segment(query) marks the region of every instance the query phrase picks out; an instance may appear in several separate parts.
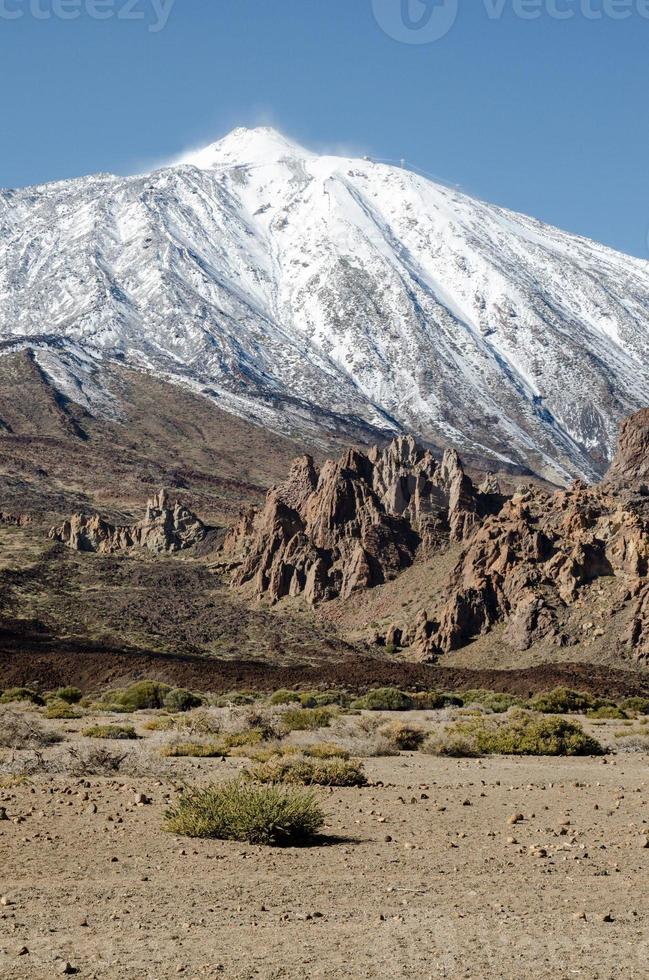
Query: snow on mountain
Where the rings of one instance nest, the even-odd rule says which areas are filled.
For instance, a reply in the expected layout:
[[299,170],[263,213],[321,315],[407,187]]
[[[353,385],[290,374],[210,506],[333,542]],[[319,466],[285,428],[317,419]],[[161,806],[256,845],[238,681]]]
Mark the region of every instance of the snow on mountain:
[[649,403],[649,264],[435,184],[415,173],[369,161],[312,154],[270,129],[237,129],[218,142],[152,174],[124,178],[105,174],[0,193],[0,343],[4,352],[28,345],[35,347],[42,368],[69,398],[77,391],[96,412],[117,411],[102,394],[92,364],[115,359],[193,387],[232,411],[284,432],[312,432],[349,417],[384,430],[408,430],[432,445],[452,444],[497,466],[511,461],[556,480],[600,474],[611,457],[619,418]]

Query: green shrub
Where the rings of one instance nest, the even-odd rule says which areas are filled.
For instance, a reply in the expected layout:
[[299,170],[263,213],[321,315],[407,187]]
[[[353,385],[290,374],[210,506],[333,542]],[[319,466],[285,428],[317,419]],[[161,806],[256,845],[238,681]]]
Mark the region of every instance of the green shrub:
[[44,711],[44,716],[51,720],[78,719],[82,717],[82,713],[76,709],[73,705],[63,700],[55,699],[48,701]]
[[522,705],[522,699],[512,695],[480,689],[467,691],[463,693],[463,702],[464,706],[477,704],[486,710],[495,713],[506,713],[510,708]]
[[272,694],[269,699],[269,703],[273,705],[282,705],[294,703],[298,704],[301,700],[300,694],[298,692],[281,689]]
[[614,720],[626,720],[628,716],[625,711],[618,707],[613,705],[607,705],[594,709],[590,709],[585,713],[589,719],[596,719],[605,720],[609,719]]
[[577,692],[564,688],[557,688],[550,692],[539,695],[529,703],[530,710],[551,714],[584,713],[589,710],[595,710],[607,703],[588,694]]
[[581,726],[562,718],[540,717],[521,711],[511,715],[505,720],[483,717],[459,721],[448,727],[442,735],[428,739],[425,749],[433,754],[478,756],[490,754],[507,755],[568,756],[601,755],[604,751],[600,743],[584,732]]
[[412,710],[415,706],[415,702],[411,696],[395,688],[388,687],[375,689],[369,692],[363,697],[358,699],[352,703],[352,707],[364,710],[391,711],[401,711]]
[[254,693],[245,691],[241,692],[237,691],[232,691],[215,697],[212,702],[215,707],[244,706],[253,704],[258,698]]
[[361,762],[339,758],[319,759],[315,758],[276,756],[253,768],[248,775],[260,782],[297,784],[302,785],[321,785],[342,787],[365,786],[367,781]]
[[267,735],[267,731],[262,728],[250,728],[245,730],[228,734],[222,736],[222,741],[227,750],[228,749],[245,746],[258,745],[266,739]]
[[165,704],[165,699],[171,690],[169,685],[155,681],[139,681],[126,688],[107,692],[102,696],[101,703],[109,710],[126,713],[142,710],[163,708]]
[[90,738],[120,740],[130,740],[138,738],[134,726],[120,725],[94,725],[83,731],[84,736]]
[[185,712],[200,707],[203,703],[202,698],[184,689],[176,688],[169,691],[164,698],[164,707],[173,712]]
[[71,686],[59,687],[53,694],[54,698],[65,702],[71,705],[74,704],[78,704],[82,698],[82,691],[76,687]]
[[406,724],[398,721],[394,721],[378,729],[378,734],[384,737],[392,744],[401,751],[415,751],[420,748],[426,737],[425,733],[420,727]]
[[447,707],[461,707],[464,703],[462,698],[458,695],[438,692],[439,691],[427,691],[425,692],[418,692],[412,695],[415,708],[426,710],[438,710]]
[[625,711],[639,715],[649,715],[649,698],[637,696],[625,699],[621,704],[621,708]]
[[227,754],[227,750],[222,743],[208,743],[184,742],[182,743],[175,743],[164,746],[161,751],[162,755],[171,758],[184,757],[207,758],[223,757]]
[[325,727],[329,727],[334,711],[328,707],[321,707],[317,708],[291,708],[284,712],[281,719],[281,724],[285,731],[297,731],[314,730]]
[[26,701],[38,706],[43,706],[46,702],[38,693],[30,689],[22,687],[14,687],[4,691],[0,697],[0,703],[5,704],[15,702]]
[[311,793],[283,787],[255,785],[239,780],[200,789],[188,790],[165,816],[165,829],[176,834],[197,838],[211,838],[277,846],[295,846],[309,842],[323,826],[324,816],[315,798]]
[[350,703],[352,699],[347,692],[338,690],[331,690],[323,692],[313,692],[312,696],[316,702],[316,706],[324,707],[325,706],[332,706],[347,707]]

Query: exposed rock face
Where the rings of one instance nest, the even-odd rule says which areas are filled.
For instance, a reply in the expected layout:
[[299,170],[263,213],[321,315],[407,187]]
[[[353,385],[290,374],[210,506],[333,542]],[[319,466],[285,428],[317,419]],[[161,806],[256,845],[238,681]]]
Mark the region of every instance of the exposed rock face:
[[612,463],[604,478],[603,482],[634,489],[640,489],[649,486],[649,409],[644,409],[622,421],[621,425],[617,451]]
[[156,496],[147,502],[145,518],[134,525],[116,526],[96,515],[75,514],[61,526],[53,528],[50,532],[50,538],[63,543],[74,550],[85,552],[114,553],[135,548],[143,548],[158,554],[174,553],[191,547],[204,539],[208,529],[196,516],[177,501],[172,504],[165,490],[161,490]]
[[471,535],[448,584],[447,597],[437,622],[431,623],[430,637],[416,639],[417,652],[424,658],[460,648],[499,622],[506,622],[505,640],[521,651],[544,639],[562,646],[575,641],[561,627],[562,611],[574,604],[583,586],[601,576],[627,578],[634,603],[632,622],[626,640],[639,656],[649,656],[649,506],[644,481],[649,478],[649,411],[643,411],[623,422],[617,458],[602,484],[589,487],[577,481],[569,490],[550,493],[533,487],[520,492],[505,503],[499,514],[487,517]]
[[258,595],[266,594],[273,600],[302,594],[312,603],[350,595],[393,578],[421,552],[434,552],[452,540],[462,541],[483,514],[498,507],[501,499],[497,494],[479,493],[463,470],[456,452],[448,450],[440,464],[428,451],[422,450],[411,437],[397,439],[385,449],[373,448],[367,456],[355,450],[348,451],[339,461],[327,460],[319,473],[309,456],[296,460],[285,483],[269,491],[264,509],[246,513],[228,535],[224,545],[225,554],[240,561],[233,578],[235,586],[252,581]]

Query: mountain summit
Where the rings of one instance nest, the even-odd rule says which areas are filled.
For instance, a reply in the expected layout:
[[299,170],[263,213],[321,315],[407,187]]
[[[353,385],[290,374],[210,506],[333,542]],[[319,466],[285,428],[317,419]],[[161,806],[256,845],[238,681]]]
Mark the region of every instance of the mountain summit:
[[218,142],[154,173],[124,178],[105,174],[0,193],[0,341],[3,353],[27,346],[60,392],[95,413],[112,411],[96,369],[112,359],[192,387],[228,410],[281,432],[311,435],[336,428],[342,418],[395,434],[409,430],[430,447],[450,446],[487,461],[494,468],[517,464],[558,482],[601,475],[611,461],[619,419],[649,403],[649,264],[443,187],[415,173],[373,161],[314,155],[271,129],[237,129]]

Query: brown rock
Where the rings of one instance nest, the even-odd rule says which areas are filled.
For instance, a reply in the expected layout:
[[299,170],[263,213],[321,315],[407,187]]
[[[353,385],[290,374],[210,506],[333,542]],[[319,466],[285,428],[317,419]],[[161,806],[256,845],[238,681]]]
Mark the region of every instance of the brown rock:
[[177,501],[172,505],[165,490],[161,490],[156,496],[147,502],[145,518],[136,524],[124,526],[115,526],[97,515],[75,514],[62,525],[51,529],[49,537],[64,544],[74,550],[84,552],[114,553],[135,548],[144,548],[157,554],[174,553],[194,546],[206,536],[207,528],[196,516]]

